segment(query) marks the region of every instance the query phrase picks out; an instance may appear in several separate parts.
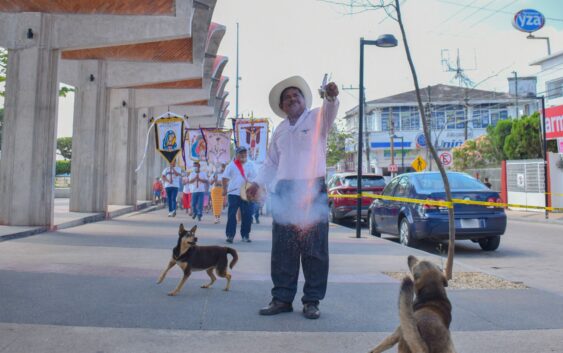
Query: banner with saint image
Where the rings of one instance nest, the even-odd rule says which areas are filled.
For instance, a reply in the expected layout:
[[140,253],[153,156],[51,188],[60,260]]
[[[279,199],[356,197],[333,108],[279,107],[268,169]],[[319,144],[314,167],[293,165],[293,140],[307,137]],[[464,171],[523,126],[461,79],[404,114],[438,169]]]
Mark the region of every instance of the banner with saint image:
[[203,129],[204,136],[207,143],[207,156],[209,164],[217,166],[221,164],[227,164],[231,161],[230,148],[232,130],[212,129]]
[[202,129],[187,129],[186,134],[184,148],[185,148],[186,162],[189,166],[192,164],[188,161],[207,161],[208,158],[207,153],[207,145],[205,137],[202,133]]
[[182,150],[182,142],[184,139],[184,119],[180,117],[168,117],[164,118],[160,118],[154,122],[156,131],[155,135],[156,141],[156,148],[159,152],[169,163],[176,158],[176,157]]
[[235,139],[238,148],[240,146],[245,146],[248,151],[248,158],[256,163],[262,163],[266,159],[266,155],[268,143],[269,123],[269,119],[257,119],[252,118],[248,119],[236,119],[235,124]]

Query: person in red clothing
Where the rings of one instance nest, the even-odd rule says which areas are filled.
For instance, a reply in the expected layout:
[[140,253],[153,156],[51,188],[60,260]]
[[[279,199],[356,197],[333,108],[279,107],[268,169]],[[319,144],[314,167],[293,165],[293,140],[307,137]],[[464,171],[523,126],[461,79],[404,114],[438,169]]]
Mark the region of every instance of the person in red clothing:
[[157,203],[161,201],[162,185],[158,177],[157,177],[153,184],[152,189],[153,189],[154,201]]

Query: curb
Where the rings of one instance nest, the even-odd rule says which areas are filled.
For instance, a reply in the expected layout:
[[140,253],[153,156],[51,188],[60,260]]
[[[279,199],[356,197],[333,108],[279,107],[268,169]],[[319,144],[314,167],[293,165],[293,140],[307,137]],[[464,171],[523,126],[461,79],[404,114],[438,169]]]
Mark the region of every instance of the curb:
[[55,231],[74,227],[86,224],[107,220],[124,215],[129,213],[134,214],[141,214],[154,211],[164,207],[164,205],[159,205],[151,206],[150,201],[136,206],[127,207],[116,211],[96,214],[75,220],[48,227],[39,227],[15,233],[3,235],[0,235],[0,242],[24,238],[51,231]]

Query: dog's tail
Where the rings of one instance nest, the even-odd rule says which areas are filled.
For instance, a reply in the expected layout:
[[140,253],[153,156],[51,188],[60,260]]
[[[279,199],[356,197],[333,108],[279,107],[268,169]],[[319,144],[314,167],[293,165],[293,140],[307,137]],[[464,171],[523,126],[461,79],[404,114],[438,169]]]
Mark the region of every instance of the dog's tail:
[[231,261],[229,265],[230,269],[231,269],[234,267],[238,260],[238,254],[236,250],[232,248],[227,247],[227,253],[231,255],[233,258]]
[[400,326],[403,338],[412,352],[418,352],[425,353],[429,352],[428,348],[421,336],[415,320],[413,307],[414,285],[410,277],[405,277],[402,282],[400,291],[399,302]]

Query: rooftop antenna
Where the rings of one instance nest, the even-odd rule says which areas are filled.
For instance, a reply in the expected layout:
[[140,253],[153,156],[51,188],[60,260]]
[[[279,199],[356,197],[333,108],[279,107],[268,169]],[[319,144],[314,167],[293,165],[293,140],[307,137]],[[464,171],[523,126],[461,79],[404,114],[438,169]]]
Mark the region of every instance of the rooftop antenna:
[[443,71],[448,72],[454,72],[455,74],[452,80],[457,80],[459,87],[465,86],[466,87],[471,87],[475,84],[466,74],[467,71],[473,71],[477,69],[476,53],[474,51],[474,66],[471,68],[463,68],[461,62],[460,52],[458,47],[455,63],[454,64],[450,58],[450,54],[449,49],[441,49],[441,62]]

